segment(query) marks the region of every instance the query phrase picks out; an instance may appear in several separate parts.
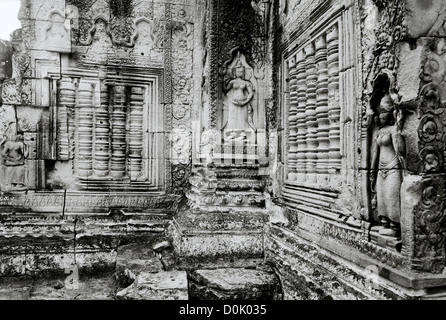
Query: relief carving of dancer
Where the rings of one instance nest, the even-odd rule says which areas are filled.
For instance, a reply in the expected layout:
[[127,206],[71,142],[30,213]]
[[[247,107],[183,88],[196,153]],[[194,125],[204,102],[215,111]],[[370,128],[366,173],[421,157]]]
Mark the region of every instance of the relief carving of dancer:
[[404,160],[405,148],[404,138],[401,134],[402,112],[395,108],[395,103],[390,94],[385,94],[381,99],[377,109],[378,115],[375,119],[379,128],[377,136],[373,139],[372,146],[371,171],[370,175],[371,191],[376,193],[371,205],[377,208],[382,227],[378,229],[380,234],[395,237],[400,237],[400,222],[401,208],[400,191],[403,178],[402,174],[402,170],[405,166]]
[[253,108],[251,104],[254,94],[255,89],[253,85],[249,80],[245,80],[245,68],[239,59],[233,70],[233,75],[232,79],[228,74],[224,76],[223,91],[226,95],[224,102],[225,110],[224,114],[223,129],[230,134],[226,136],[226,140],[245,140],[246,138],[245,130],[254,130],[256,129],[253,123]]
[[1,152],[4,169],[4,183],[6,191],[19,191],[26,190],[27,186],[25,164],[25,160],[28,156],[29,151],[27,145],[23,141],[23,135],[14,133],[4,138],[0,141],[0,146],[2,146],[2,152]]

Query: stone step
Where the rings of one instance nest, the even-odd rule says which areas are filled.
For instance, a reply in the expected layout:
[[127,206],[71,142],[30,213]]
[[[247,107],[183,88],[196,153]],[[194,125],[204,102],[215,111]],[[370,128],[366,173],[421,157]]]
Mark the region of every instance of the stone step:
[[277,300],[281,299],[281,292],[279,280],[272,270],[264,267],[260,269],[225,268],[212,270],[197,270],[189,273],[189,292],[191,300]]

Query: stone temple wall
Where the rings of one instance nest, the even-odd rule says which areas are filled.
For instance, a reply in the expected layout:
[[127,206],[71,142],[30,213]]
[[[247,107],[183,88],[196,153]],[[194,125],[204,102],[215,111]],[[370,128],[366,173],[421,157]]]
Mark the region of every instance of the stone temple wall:
[[0,207],[1,274],[20,273],[67,267],[74,263],[88,266],[112,263],[117,242],[144,237],[162,237],[172,215],[180,204],[191,166],[191,117],[200,102],[201,65],[194,62],[201,60],[201,4],[194,1],[95,1],[59,0],[55,1],[23,0],[19,15],[23,27],[14,32],[9,47],[12,54],[9,74],[1,74],[2,97],[0,134],[1,140],[0,189],[2,193]]
[[446,1],[398,0],[205,0],[97,0],[23,0],[19,15],[22,25],[9,42],[0,44],[2,60],[0,122],[0,275],[9,275],[67,268],[73,265],[96,269],[114,265],[117,245],[136,241],[169,240],[179,268],[188,270],[229,267],[252,268],[262,262],[270,264],[281,279],[284,299],[374,299],[439,298],[444,296],[445,274],[445,108],[444,75]]
[[277,40],[276,61],[279,77],[276,100],[280,106],[283,130],[279,137],[276,169],[270,183],[270,193],[273,199],[270,223],[266,234],[265,255],[276,267],[282,279],[285,297],[291,299],[349,299],[362,298],[396,299],[412,297],[438,297],[442,295],[438,288],[444,286],[445,255],[444,220],[444,138],[443,73],[444,13],[445,3],[420,1],[365,1],[280,1],[277,11],[277,28],[282,31]]

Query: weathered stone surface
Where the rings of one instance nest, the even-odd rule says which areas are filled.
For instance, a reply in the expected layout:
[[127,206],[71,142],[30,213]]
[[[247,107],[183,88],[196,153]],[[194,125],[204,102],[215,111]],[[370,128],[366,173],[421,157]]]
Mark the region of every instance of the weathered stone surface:
[[186,233],[178,226],[174,224],[169,227],[169,235],[172,236],[176,255],[178,256],[179,263],[183,268],[192,269],[200,268],[200,266],[211,264],[215,266],[225,267],[242,260],[257,259],[261,259],[263,254],[263,235],[261,230],[253,232],[240,230],[235,232],[227,231],[194,231]]
[[[446,288],[445,184],[446,0],[328,0],[307,1],[161,0],[147,1],[25,0],[19,14],[23,28],[14,32],[10,43],[0,41],[0,276],[38,275],[77,267],[82,274],[97,274],[116,268],[113,290],[126,287],[120,294],[121,299],[185,298],[177,277],[168,286],[173,269],[190,270],[197,295],[214,299],[261,298],[269,292],[252,271],[212,268],[255,267],[265,256],[279,271],[286,299],[397,299],[422,295]],[[66,287],[56,289],[53,282],[34,290],[43,297],[80,298]],[[385,283],[373,287],[366,275],[370,264]],[[150,240],[140,244],[120,246],[147,236]]]
[[24,276],[26,277],[0,277],[0,300],[29,300],[30,296],[30,292],[32,289],[34,280],[30,277]]
[[11,42],[0,40],[0,79],[10,78],[12,75],[12,47],[10,43]]
[[208,270],[198,270],[194,271],[189,274],[189,290],[191,299],[208,300],[252,300],[256,299],[265,300],[280,298],[280,287],[278,279],[273,272],[267,272],[253,269],[231,268]]
[[102,276],[86,277],[81,275],[76,283],[70,287],[65,286],[60,288],[55,288],[55,283],[66,279],[59,280],[51,279],[52,278],[39,279],[34,283],[33,288],[30,294],[30,300],[111,300],[114,298],[113,291],[113,279],[111,274],[103,274]]
[[163,272],[165,271],[157,273],[140,273],[132,285],[121,291],[116,294],[116,298],[122,300],[188,300],[188,290],[187,275],[185,271],[173,271]]
[[407,11],[406,24],[408,34],[413,38],[417,38],[423,36],[444,36],[446,35],[444,27],[444,23],[446,19],[446,2],[443,0],[406,0]]

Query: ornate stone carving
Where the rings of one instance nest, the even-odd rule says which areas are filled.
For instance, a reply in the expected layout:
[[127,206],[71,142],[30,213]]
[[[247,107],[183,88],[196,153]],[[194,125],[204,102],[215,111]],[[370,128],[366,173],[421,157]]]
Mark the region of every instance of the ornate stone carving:
[[190,139],[191,133],[183,129],[178,128],[173,131],[170,136],[170,139],[172,143],[172,164],[180,164],[187,165],[190,161],[190,153],[191,143]]
[[[253,122],[253,115],[254,111],[251,103],[254,97],[254,91],[256,90],[251,81],[246,79],[246,69],[241,60],[237,60],[235,64],[228,70],[224,77],[223,87],[223,91],[225,94],[223,100],[223,123],[222,128],[224,131],[224,135],[223,139],[226,141],[248,141],[253,144],[253,135],[256,128]],[[230,69],[232,72],[232,77],[228,74]]]
[[444,231],[444,221],[445,217],[444,208],[444,178],[433,176],[424,178],[422,182],[422,194],[420,203],[414,209],[414,231],[415,235],[414,240],[414,256],[412,260],[412,266],[416,269],[427,271],[434,273],[442,273],[445,267],[445,260],[446,256],[445,249],[445,241],[446,235]]
[[64,14],[56,10],[49,13],[49,21],[48,26],[45,30],[44,41],[41,42],[42,49],[53,51],[62,52],[71,52],[71,39],[69,27],[69,20],[66,20]]
[[29,153],[28,145],[23,142],[23,133],[17,131],[17,127],[15,123],[11,123],[5,135],[2,136],[0,141],[2,178],[2,183],[1,188],[3,192],[23,191],[28,188],[27,166],[25,160],[28,157]]
[[134,22],[132,17],[120,17],[112,16],[110,23],[110,32],[113,44],[120,46],[133,47],[135,43],[135,40],[137,36],[137,29]]
[[377,208],[377,214],[383,228],[375,227],[379,234],[400,237],[400,227],[401,203],[400,194],[402,179],[402,170],[405,169],[405,144],[404,139],[401,133],[402,129],[402,110],[398,107],[399,100],[398,96],[392,92],[391,86],[392,78],[385,74],[382,74],[376,79],[374,87],[374,93],[371,100],[372,108],[376,113],[375,121],[378,127],[377,131],[372,140],[371,148],[370,181],[371,190],[374,194],[372,201],[372,206]]
[[405,20],[406,12],[405,1],[401,0],[394,0],[390,1],[374,1],[380,10],[380,19],[378,27],[375,30],[375,45],[373,53],[373,63],[369,63],[368,70],[365,70],[367,78],[371,81],[384,69],[395,71],[398,68],[395,50],[397,43],[406,37],[406,31]]

